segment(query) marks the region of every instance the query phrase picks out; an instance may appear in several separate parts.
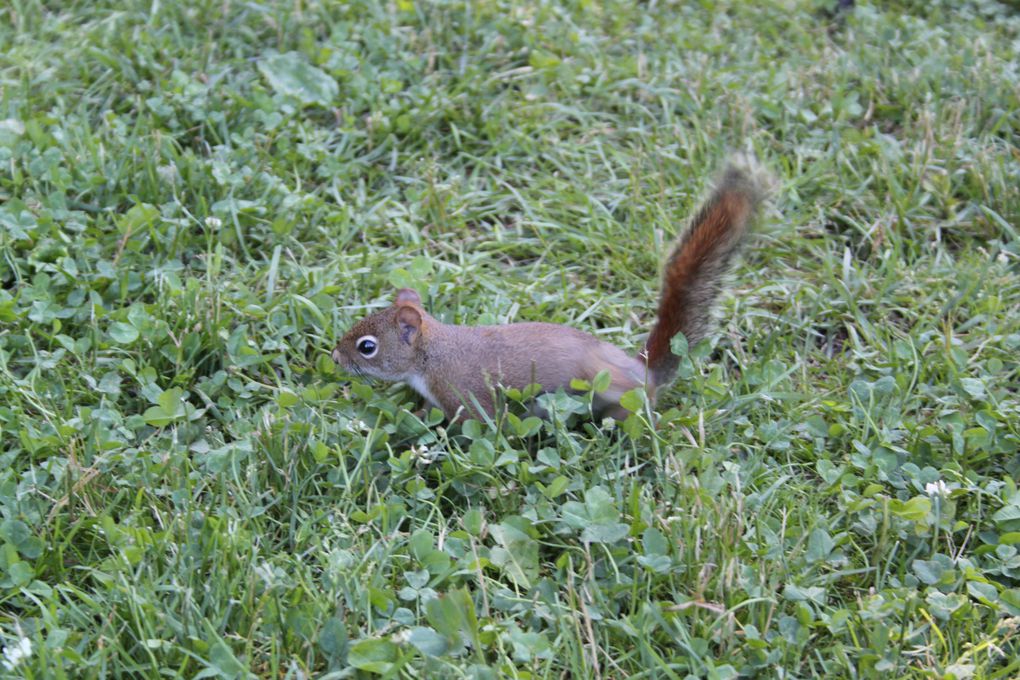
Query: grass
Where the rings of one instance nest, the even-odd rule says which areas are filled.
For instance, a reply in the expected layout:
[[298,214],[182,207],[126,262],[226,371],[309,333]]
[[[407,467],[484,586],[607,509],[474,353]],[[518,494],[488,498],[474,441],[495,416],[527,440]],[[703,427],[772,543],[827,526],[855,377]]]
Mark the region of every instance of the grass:
[[[656,678],[813,677],[1008,678],[1020,676],[1020,368],[1020,176],[1017,8],[994,1],[867,3],[833,16],[829,2],[681,3],[154,2],[12,0],[0,13],[0,620],[6,674],[29,677],[539,677]],[[406,387],[352,383],[336,372],[325,351],[352,322],[411,284],[441,319],[467,323],[553,319],[637,349],[653,317],[662,251],[731,150],[753,150],[776,173],[780,187],[723,301],[715,345],[693,349],[678,385],[661,399],[658,429],[642,409],[623,424],[508,419],[447,429]],[[562,410],[585,409],[584,398],[559,398]]]

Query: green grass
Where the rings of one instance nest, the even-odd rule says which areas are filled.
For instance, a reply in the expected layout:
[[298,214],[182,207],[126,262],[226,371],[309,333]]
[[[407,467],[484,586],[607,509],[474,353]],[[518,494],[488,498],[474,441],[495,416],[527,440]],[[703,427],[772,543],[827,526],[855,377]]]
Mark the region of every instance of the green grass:
[[[992,1],[864,3],[840,19],[822,2],[303,2],[13,0],[0,11],[0,639],[11,657],[0,673],[30,677],[345,677],[774,678],[807,677],[1013,678],[1020,675],[1020,171],[1017,7]],[[412,284],[439,318],[466,324],[545,319],[574,325],[636,350],[653,317],[663,250],[729,152],[753,150],[776,175],[779,187],[722,303],[714,349],[697,348],[676,387],[661,397],[658,429],[640,412],[623,425],[506,420],[454,429],[416,412],[418,400],[407,387],[348,383],[325,353],[350,323]],[[14,664],[14,647],[27,638],[32,651]]]

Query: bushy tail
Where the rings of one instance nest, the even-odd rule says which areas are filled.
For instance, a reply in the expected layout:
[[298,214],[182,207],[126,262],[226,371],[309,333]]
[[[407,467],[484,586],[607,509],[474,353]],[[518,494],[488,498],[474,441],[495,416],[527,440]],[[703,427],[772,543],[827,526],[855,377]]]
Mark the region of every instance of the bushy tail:
[[679,359],[670,349],[671,339],[681,331],[692,346],[706,336],[712,329],[712,311],[721,289],[723,280],[744,239],[749,221],[766,194],[770,183],[766,175],[752,164],[742,160],[729,163],[710,196],[681,235],[665,265],[657,321],[648,338],[643,354],[655,386],[665,386],[675,377]]

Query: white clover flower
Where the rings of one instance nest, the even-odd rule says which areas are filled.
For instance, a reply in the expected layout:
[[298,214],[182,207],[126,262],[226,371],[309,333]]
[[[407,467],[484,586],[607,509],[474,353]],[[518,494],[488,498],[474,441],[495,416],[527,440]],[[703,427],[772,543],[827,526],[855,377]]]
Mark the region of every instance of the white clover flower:
[[344,426],[345,430],[352,433],[365,432],[369,432],[371,429],[365,422],[359,419],[354,419],[347,422]]
[[20,664],[25,659],[31,656],[32,650],[32,643],[30,639],[26,637],[21,637],[15,645],[3,648],[3,665],[6,670],[12,670]]
[[930,496],[947,497],[951,490],[943,480],[940,479],[935,482],[925,484],[925,492]]
[[205,219],[205,225],[211,229],[219,229],[222,225],[222,220],[214,216],[207,216]]
[[176,183],[180,176],[176,165],[172,164],[167,164],[165,165],[161,165],[157,167],[157,174],[164,183],[171,184],[176,184]]
[[419,447],[412,446],[411,449],[412,455],[416,458],[417,462],[423,465],[429,465],[437,460],[442,451],[439,448],[431,451],[427,445],[423,444]]
[[8,118],[6,119],[0,120],[0,132],[7,132],[12,135],[18,137],[24,135],[25,131],[25,125],[21,120],[13,118]]

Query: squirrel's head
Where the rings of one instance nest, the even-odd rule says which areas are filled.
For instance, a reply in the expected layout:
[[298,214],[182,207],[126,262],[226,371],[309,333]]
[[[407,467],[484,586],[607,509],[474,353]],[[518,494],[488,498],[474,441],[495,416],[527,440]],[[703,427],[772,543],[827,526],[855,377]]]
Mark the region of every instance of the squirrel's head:
[[366,375],[388,381],[404,380],[415,373],[423,321],[426,315],[421,307],[421,299],[416,291],[407,288],[398,290],[393,305],[359,321],[339,340],[332,353],[333,360],[345,370],[356,375]]

